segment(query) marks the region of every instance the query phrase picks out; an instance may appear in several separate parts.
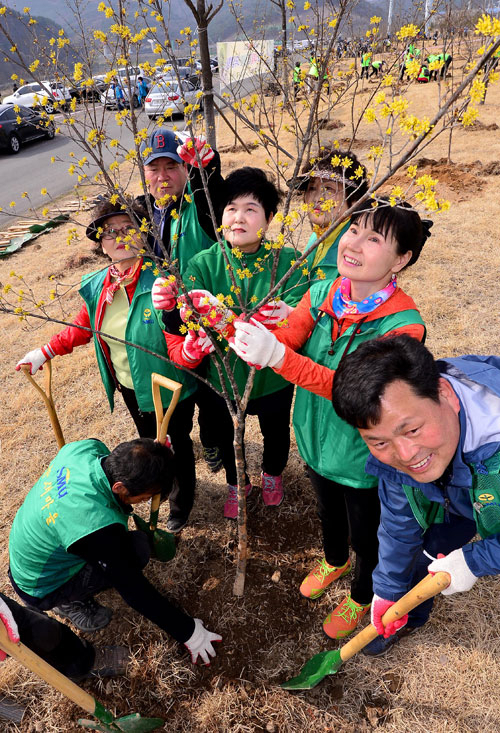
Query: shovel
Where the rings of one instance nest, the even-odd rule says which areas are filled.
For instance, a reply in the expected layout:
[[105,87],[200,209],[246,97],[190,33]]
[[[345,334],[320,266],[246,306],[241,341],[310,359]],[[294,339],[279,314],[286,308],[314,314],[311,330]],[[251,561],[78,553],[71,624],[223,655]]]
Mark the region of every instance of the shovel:
[[30,366],[26,364],[21,366],[22,371],[38,392],[46,405],[59,449],[65,445],[65,441],[57,415],[52,395],[52,364],[50,359],[45,364],[45,390],[40,386],[30,373]]
[[[160,443],[165,443],[170,419],[179,399],[182,388],[182,384],[156,373],[152,373],[152,389],[156,418],[157,431],[156,440]],[[155,557],[162,562],[168,562],[175,556],[176,548],[175,538],[173,534],[157,528],[161,494],[157,494],[152,497],[149,524],[139,516],[135,514],[133,516],[136,526],[150,537]],[[172,397],[168,408],[164,415],[160,391],[160,386],[172,391]]]
[[[325,676],[336,674],[344,662],[349,659],[377,637],[378,633],[373,625],[369,624],[340,649],[321,652],[313,656],[302,668],[299,675],[281,684],[282,688],[288,690],[300,690],[313,689]],[[387,611],[382,618],[384,626],[388,623],[397,620],[423,602],[433,597],[449,586],[450,582],[450,575],[446,572],[441,571],[427,576],[392,606]]]
[[4,625],[0,622],[0,649],[14,658],[87,712],[95,716],[101,722],[97,723],[89,720],[79,720],[78,722],[84,727],[99,731],[121,731],[133,733],[142,733],[155,730],[163,726],[164,722],[162,718],[143,718],[138,714],[132,714],[117,718],[98,701],[20,642],[16,643],[9,639]]

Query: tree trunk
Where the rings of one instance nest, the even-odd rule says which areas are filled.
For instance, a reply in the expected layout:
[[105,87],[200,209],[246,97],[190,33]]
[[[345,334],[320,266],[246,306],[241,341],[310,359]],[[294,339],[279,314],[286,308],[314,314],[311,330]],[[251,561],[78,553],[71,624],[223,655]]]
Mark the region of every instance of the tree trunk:
[[198,26],[198,35],[199,41],[200,59],[202,67],[202,88],[204,93],[203,100],[203,105],[206,129],[206,135],[207,141],[212,148],[216,149],[217,145],[216,136],[215,117],[215,113],[213,91],[213,77],[212,68],[210,64],[210,59],[208,39],[208,24],[205,17],[202,17]]
[[238,407],[236,414],[233,419],[234,427],[234,444],[235,459],[237,471],[238,493],[238,553],[236,571],[233,589],[234,596],[242,597],[244,593],[245,578],[248,553],[247,516],[246,496],[245,487],[245,473],[243,449],[243,438],[245,418],[244,412]]

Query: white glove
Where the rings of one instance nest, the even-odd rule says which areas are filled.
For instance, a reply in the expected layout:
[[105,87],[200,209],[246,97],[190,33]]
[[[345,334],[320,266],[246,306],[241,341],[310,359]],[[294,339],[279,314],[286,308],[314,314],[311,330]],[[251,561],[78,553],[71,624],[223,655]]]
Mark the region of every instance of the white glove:
[[428,565],[428,573],[432,573],[443,571],[449,573],[451,580],[450,584],[446,589],[442,591],[443,596],[470,590],[478,579],[471,571],[466,562],[462,548],[458,548],[445,556],[437,559]]
[[176,306],[178,291],[178,286],[176,282],[170,282],[167,278],[159,277],[154,281],[151,293],[153,305],[156,310],[161,310],[172,311]]
[[222,641],[222,637],[205,629],[201,620],[197,618],[195,620],[195,629],[191,637],[184,643],[191,655],[191,660],[193,664],[197,663],[198,656],[200,656],[205,665],[210,665],[209,655],[215,657],[216,653],[212,645],[213,641]]
[[289,315],[294,309],[281,300],[272,300],[257,310],[257,313],[253,316],[256,320],[264,324],[269,327],[276,327],[277,324],[287,319]]
[[[0,598],[0,618],[7,630],[8,637],[12,642],[17,643],[20,641],[19,633],[17,625],[13,617],[11,610],[2,598]],[[4,661],[6,657],[5,651],[0,650],[0,661]]]
[[51,359],[53,355],[48,346],[35,349],[29,352],[19,361],[15,367],[16,371],[19,371],[22,365],[30,365],[30,375],[35,374],[43,365],[47,360]]
[[260,368],[276,366],[283,358],[285,354],[285,346],[277,340],[273,333],[264,326],[253,319],[249,322],[235,321],[235,334],[234,341],[230,342],[230,346],[236,353],[241,358],[250,365]]

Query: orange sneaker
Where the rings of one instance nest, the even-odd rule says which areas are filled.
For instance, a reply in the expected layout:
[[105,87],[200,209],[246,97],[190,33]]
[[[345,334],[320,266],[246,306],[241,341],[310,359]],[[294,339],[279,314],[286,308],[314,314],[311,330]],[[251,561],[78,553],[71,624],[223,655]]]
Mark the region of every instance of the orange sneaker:
[[340,639],[352,633],[368,611],[371,604],[363,605],[356,603],[348,594],[341,602],[326,618],[323,624],[323,629],[326,635],[333,639]]
[[328,586],[334,581],[350,572],[351,568],[351,564],[349,558],[343,566],[338,567],[329,565],[323,557],[310,573],[305,578],[300,587],[300,593],[305,597],[315,599],[322,595]]

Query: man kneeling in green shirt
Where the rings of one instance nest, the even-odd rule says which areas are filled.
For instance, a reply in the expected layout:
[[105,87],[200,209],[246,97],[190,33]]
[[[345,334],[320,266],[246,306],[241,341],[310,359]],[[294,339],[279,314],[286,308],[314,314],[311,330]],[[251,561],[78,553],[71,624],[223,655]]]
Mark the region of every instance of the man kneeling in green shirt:
[[9,539],[10,577],[13,587],[26,604],[41,611],[52,610],[84,631],[95,631],[106,626],[112,615],[111,611],[97,603],[93,596],[104,589],[115,588],[129,605],[187,647],[195,664],[199,655],[207,665],[210,656],[216,656],[211,641],[220,641],[221,637],[206,630],[200,619],[194,619],[174,606],[151,585],[142,572],[150,557],[149,539],[144,532],[127,530],[128,521],[133,505],[147,500],[160,491],[170,493],[175,471],[172,450],[150,439],[142,438],[119,444],[112,452],[100,441],[93,439],[70,443],[63,447],[28,494],[15,517]]

